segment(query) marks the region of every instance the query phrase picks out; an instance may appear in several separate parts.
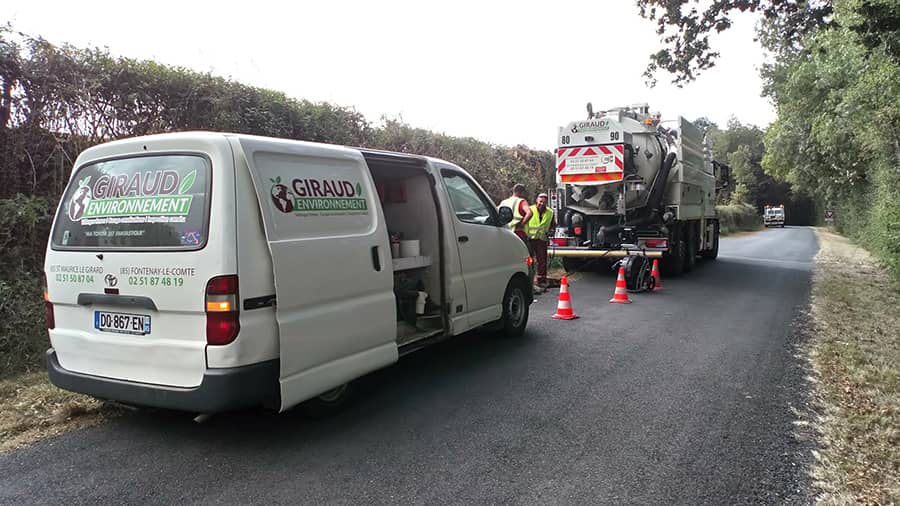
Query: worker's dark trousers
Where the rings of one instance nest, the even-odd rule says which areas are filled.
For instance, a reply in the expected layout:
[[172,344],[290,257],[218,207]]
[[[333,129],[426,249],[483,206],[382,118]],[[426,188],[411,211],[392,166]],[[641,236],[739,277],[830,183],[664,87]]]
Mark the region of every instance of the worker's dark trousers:
[[548,250],[548,242],[546,241],[531,239],[530,242],[530,249],[536,260],[537,266],[537,283],[541,285],[545,284],[547,276]]

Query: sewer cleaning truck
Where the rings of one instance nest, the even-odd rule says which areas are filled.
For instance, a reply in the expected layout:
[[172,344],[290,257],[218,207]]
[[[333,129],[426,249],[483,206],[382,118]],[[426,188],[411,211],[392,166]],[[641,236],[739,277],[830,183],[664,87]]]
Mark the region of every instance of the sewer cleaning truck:
[[616,108],[595,112],[589,102],[587,118],[559,127],[556,175],[557,186],[551,196],[551,204],[556,213],[558,226],[550,242],[549,255],[562,258],[566,270],[571,272],[635,257],[642,261],[622,263],[628,269],[633,264],[644,270],[649,259],[658,258],[665,274],[678,275],[693,268],[698,257],[713,259],[717,258],[719,243],[719,223],[715,207],[717,194],[727,185],[730,169],[714,160],[704,132],[682,117],[672,121],[662,120],[659,113],[651,113],[647,104]]

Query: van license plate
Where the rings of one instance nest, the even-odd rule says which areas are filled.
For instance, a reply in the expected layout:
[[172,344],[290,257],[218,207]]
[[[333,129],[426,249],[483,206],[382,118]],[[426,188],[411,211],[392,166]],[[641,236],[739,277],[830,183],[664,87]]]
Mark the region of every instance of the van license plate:
[[142,315],[121,313],[100,311],[95,311],[94,328],[100,331],[139,335],[151,334],[151,319],[149,315]]

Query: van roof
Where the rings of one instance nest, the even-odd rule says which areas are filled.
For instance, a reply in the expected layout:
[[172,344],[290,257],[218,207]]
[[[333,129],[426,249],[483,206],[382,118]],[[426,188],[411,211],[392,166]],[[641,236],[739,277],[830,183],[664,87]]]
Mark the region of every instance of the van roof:
[[157,141],[169,139],[188,140],[193,139],[212,142],[227,138],[263,139],[275,143],[320,145],[335,146],[358,151],[368,158],[379,158],[390,159],[394,161],[403,160],[415,161],[415,165],[424,165],[424,160],[455,165],[445,160],[428,156],[352,146],[282,138],[225,132],[205,131],[190,131],[154,134],[120,139],[107,142],[90,147],[82,152],[76,165],[80,165],[81,158],[92,159],[121,154],[123,150],[147,141]]

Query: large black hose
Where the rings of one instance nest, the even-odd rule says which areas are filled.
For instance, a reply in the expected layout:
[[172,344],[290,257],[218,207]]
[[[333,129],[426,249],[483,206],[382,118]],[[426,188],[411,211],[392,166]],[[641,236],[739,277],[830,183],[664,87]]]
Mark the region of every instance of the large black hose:
[[635,219],[624,223],[601,228],[597,235],[598,239],[601,244],[606,242],[605,238],[617,236],[625,227],[632,227],[649,225],[657,222],[661,222],[661,212],[660,205],[665,189],[669,174],[676,160],[676,153],[669,153],[665,159],[660,169],[654,178],[650,193],[646,204],[643,209],[644,211]]
[[661,203],[665,190],[669,174],[676,160],[676,153],[669,153],[666,157],[661,169],[657,173],[650,191],[646,207],[650,210],[650,214],[659,214],[660,210],[659,207]]

